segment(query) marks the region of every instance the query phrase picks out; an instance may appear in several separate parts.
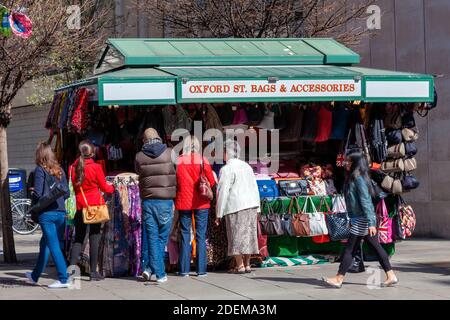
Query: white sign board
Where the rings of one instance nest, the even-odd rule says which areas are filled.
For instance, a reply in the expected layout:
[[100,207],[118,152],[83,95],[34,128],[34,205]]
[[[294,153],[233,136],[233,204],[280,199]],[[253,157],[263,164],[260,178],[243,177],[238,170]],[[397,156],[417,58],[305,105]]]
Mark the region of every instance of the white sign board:
[[427,81],[374,81],[368,80],[366,83],[366,97],[369,98],[429,98],[430,94],[430,83]]
[[175,99],[175,82],[149,82],[147,83],[107,83],[103,84],[103,101],[130,101],[153,100],[162,100]]
[[279,80],[274,83],[270,83],[266,80],[244,80],[228,81],[224,80],[210,81],[190,81],[182,84],[182,99],[195,99],[258,98],[284,98],[288,97],[292,98],[297,97],[350,97],[359,98],[361,95],[361,81],[356,81],[352,79],[340,79],[336,80]]

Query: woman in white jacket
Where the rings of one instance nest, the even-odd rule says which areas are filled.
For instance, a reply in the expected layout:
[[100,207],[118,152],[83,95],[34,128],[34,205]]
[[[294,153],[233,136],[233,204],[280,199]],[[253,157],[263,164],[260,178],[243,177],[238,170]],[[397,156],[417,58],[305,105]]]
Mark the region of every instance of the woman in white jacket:
[[228,255],[234,257],[236,267],[233,271],[241,274],[251,272],[250,261],[251,255],[259,253],[257,237],[257,215],[260,210],[260,201],[258,189],[252,168],[245,162],[239,159],[240,151],[240,145],[234,140],[230,140],[226,142],[225,158],[226,164],[220,171],[217,193],[216,223],[219,223],[221,218],[225,218],[226,224],[228,244]]

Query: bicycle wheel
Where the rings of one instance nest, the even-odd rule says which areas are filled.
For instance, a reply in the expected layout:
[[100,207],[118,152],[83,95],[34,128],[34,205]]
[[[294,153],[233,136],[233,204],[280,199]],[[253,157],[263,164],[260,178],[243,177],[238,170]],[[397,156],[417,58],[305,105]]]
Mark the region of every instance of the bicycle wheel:
[[32,218],[26,214],[31,206],[31,201],[28,199],[11,199],[11,208],[13,221],[13,225],[12,227],[15,232],[22,235],[28,235],[34,233],[38,229],[39,225],[30,219]]

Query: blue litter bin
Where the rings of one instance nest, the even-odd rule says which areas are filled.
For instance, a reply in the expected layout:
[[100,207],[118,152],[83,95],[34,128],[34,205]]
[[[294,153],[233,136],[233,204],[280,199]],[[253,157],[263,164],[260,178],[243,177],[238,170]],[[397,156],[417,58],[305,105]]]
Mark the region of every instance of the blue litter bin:
[[26,174],[27,174],[25,169],[17,169],[13,168],[15,169],[10,169],[8,173],[9,187],[10,194],[12,198],[17,199],[26,199],[27,197],[27,185],[26,180],[27,182]]

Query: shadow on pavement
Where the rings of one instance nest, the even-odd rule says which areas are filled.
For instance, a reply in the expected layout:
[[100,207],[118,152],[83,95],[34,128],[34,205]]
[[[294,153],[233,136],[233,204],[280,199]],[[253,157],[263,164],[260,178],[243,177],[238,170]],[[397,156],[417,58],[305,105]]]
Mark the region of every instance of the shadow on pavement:
[[0,288],[3,287],[15,286],[28,287],[34,287],[35,285],[29,283],[24,279],[22,280],[10,278],[6,278],[0,277]]
[[448,262],[428,262],[426,263],[421,263],[399,264],[395,264],[393,267],[394,271],[403,272],[407,273],[410,272],[418,273],[433,274],[439,274],[445,276],[450,276],[450,267],[441,266],[443,265],[449,265]]

